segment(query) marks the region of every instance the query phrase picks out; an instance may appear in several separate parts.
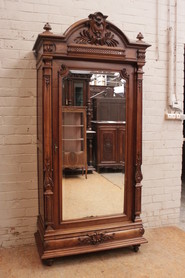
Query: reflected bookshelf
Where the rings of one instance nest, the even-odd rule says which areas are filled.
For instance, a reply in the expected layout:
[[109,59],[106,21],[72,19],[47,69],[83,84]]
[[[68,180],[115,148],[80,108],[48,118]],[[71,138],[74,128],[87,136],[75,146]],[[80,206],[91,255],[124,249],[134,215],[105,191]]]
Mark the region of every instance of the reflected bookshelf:
[[67,168],[70,169],[82,169],[82,175],[85,169],[85,176],[87,179],[87,155],[86,132],[86,109],[85,107],[73,106],[63,106],[62,109],[62,141],[63,163],[63,169]]

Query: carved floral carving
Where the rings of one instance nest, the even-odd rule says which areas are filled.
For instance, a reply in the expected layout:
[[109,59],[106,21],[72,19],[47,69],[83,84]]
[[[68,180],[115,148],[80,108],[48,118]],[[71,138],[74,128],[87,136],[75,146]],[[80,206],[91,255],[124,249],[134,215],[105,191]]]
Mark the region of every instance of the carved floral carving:
[[47,158],[45,159],[44,176],[44,200],[45,218],[45,225],[47,230],[51,230],[52,229],[51,225],[53,224],[53,187],[52,172],[51,163],[49,158]]
[[135,178],[136,184],[137,184],[141,182],[143,178],[141,170],[141,166],[142,162],[141,158],[141,154],[142,153],[138,152],[136,160],[136,165]]
[[45,82],[47,89],[49,87],[50,83],[50,76],[49,75],[45,75]]
[[140,78],[138,81],[138,91],[141,92],[142,92],[142,80]]
[[138,60],[145,60],[145,50],[138,50],[137,52],[137,56]]
[[65,64],[62,64],[59,71],[60,75],[66,75],[68,73],[68,69]]
[[125,67],[121,72],[122,77],[126,79],[130,78],[129,77],[129,75]]
[[45,162],[44,173],[44,186],[45,192],[50,191],[52,191],[53,187],[52,172],[53,171],[51,167],[51,163],[49,158],[46,158]]
[[108,29],[109,27],[106,21],[107,16],[106,16],[99,12],[92,14],[89,15],[89,18],[88,29],[84,29],[84,30],[80,32],[79,36],[76,39],[75,37],[75,42],[79,44],[83,44],[100,45],[106,45],[112,47],[116,47],[119,43],[115,38],[114,40],[114,36]]
[[86,244],[97,245],[106,241],[113,239],[115,235],[114,233],[111,235],[107,235],[104,233],[99,233],[95,232],[95,233],[90,235],[88,234],[87,233],[86,238],[80,238],[78,239],[81,244]]

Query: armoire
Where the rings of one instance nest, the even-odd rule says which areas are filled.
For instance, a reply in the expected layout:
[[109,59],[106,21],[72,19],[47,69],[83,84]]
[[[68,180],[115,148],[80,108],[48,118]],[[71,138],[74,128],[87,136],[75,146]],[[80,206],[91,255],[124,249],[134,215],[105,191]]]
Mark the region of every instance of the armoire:
[[143,69],[145,62],[145,53],[149,45],[143,41],[143,35],[139,33],[134,41],[130,41],[120,29],[106,19],[108,18],[100,12],[96,12],[70,26],[63,35],[52,34],[50,23],[45,24],[43,33],[39,34],[33,48],[36,57],[37,79],[37,153],[38,175],[38,191],[39,209],[37,223],[36,241],[41,260],[49,265],[53,263],[53,258],[132,246],[134,251],[138,251],[140,245],[148,241],[143,237],[144,231],[143,224],[140,216],[141,212],[142,150],[142,103]]

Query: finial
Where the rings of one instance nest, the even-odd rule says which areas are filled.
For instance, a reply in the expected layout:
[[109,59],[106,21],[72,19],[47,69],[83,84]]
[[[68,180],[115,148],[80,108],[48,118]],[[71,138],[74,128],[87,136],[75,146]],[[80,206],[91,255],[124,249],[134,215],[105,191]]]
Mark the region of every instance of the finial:
[[51,28],[52,29],[49,23],[48,22],[44,25],[43,29],[46,31],[44,32],[50,32]]
[[144,39],[144,37],[141,32],[139,32],[136,38],[140,41]]

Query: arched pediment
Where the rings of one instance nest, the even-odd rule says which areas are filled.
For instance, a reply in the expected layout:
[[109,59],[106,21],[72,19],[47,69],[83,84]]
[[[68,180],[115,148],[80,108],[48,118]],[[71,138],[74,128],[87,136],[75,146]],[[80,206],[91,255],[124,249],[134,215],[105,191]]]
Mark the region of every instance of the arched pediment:
[[[44,27],[45,31],[39,35],[37,39],[33,49],[41,54],[46,53],[57,56],[57,55],[71,57],[80,57],[86,59],[94,59],[96,56],[96,59],[122,60],[136,62],[139,60],[144,63],[145,59],[145,50],[149,45],[143,41],[143,37],[141,33],[138,34],[136,41],[132,42],[126,36],[120,29],[110,22],[106,20],[108,16],[104,15],[100,12],[98,12],[89,15],[87,19],[80,20],[73,24],[67,29],[63,35],[55,35],[49,31],[52,29],[48,23]],[[43,49],[39,48],[43,45]]]

